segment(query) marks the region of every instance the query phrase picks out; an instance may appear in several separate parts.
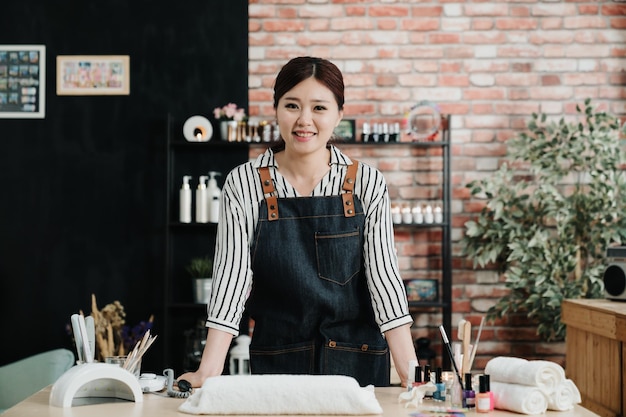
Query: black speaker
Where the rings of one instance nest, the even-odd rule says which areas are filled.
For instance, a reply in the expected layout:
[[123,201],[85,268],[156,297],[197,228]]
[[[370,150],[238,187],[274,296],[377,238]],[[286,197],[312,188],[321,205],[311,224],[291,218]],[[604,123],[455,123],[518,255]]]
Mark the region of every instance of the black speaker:
[[626,247],[613,247],[607,249],[607,255],[608,265],[604,272],[603,280],[605,289],[604,292],[605,298],[615,300],[626,300]]

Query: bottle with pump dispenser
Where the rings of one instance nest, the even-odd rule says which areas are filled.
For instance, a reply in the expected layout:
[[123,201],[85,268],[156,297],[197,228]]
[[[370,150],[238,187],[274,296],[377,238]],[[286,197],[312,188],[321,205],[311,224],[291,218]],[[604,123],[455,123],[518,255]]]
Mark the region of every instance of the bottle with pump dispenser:
[[218,223],[219,218],[221,190],[218,186],[215,176],[222,175],[218,172],[214,171],[210,171],[207,189],[208,213],[208,221],[211,223]]
[[191,189],[189,183],[192,177],[190,176],[183,176],[183,183],[179,193],[179,221],[182,223],[191,223],[191,208],[192,198]]
[[208,176],[200,176],[199,181],[196,192],[196,199],[195,203],[196,213],[196,223],[208,223],[208,215],[209,215],[207,203],[208,203],[207,196],[208,193],[206,183]]

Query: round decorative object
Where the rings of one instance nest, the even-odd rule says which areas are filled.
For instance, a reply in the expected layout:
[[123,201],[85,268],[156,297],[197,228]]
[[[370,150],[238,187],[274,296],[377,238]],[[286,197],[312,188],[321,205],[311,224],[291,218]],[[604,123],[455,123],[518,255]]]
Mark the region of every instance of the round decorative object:
[[208,141],[212,138],[213,132],[213,128],[209,120],[203,116],[195,115],[186,120],[183,126],[183,134],[186,140],[190,142],[204,142]]
[[435,140],[440,129],[441,125],[441,114],[439,108],[435,103],[428,101],[420,101],[408,112],[405,119],[406,131],[414,141],[431,141]]

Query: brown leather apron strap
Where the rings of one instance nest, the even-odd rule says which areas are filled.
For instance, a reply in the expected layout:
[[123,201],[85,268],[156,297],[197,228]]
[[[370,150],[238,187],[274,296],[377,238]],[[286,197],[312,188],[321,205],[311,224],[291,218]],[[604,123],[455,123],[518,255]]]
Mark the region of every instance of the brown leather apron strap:
[[279,219],[277,198],[275,194],[275,189],[269,171],[269,167],[261,167],[258,169],[261,179],[261,183],[267,206],[268,214],[268,220],[272,221]]
[[352,165],[348,165],[345,179],[344,180],[343,187],[344,193],[342,193],[343,206],[344,210],[344,217],[353,217],[355,216],[353,192],[359,163],[355,160],[352,160],[353,164]]
[[[278,206],[278,202],[275,193],[275,189],[269,171],[269,167],[261,167],[258,169],[261,179],[261,183],[268,210],[268,220],[273,221],[279,219]],[[343,193],[341,194],[342,198],[345,217],[354,217],[356,213],[354,209],[354,193],[353,195],[355,181],[358,168],[358,161],[354,160],[352,165],[348,165],[346,175],[343,184]]]

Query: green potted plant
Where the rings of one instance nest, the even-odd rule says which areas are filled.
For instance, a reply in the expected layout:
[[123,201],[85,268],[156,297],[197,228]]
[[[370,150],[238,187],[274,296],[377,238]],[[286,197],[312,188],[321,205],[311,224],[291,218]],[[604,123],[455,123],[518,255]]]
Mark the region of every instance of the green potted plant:
[[587,98],[582,108],[577,106],[579,118],[575,121],[547,122],[546,114],[533,114],[526,129],[508,142],[508,161],[490,176],[467,184],[473,197],[484,199],[485,204],[478,216],[465,224],[465,233],[461,241],[463,254],[473,261],[474,267],[494,268],[503,274],[507,291],[487,313],[487,319],[501,318],[511,313],[524,314],[536,323],[538,336],[547,341],[562,341],[565,335],[565,325],[560,321],[561,301],[570,298],[600,298],[603,294],[603,273],[606,266],[606,247],[624,243],[626,236],[626,181],[623,170],[623,152],[620,142],[620,123],[616,116],[594,109]]
[[207,304],[209,301],[211,292],[213,265],[213,259],[208,256],[193,258],[186,267],[187,272],[189,273],[193,280],[194,300],[195,303]]

